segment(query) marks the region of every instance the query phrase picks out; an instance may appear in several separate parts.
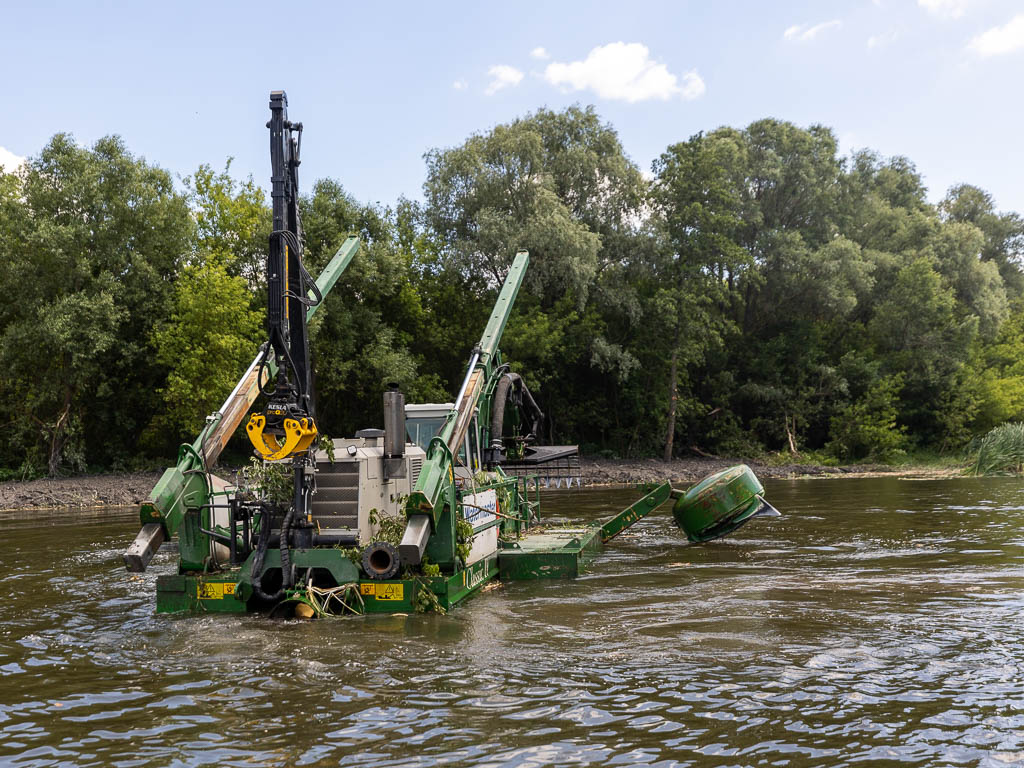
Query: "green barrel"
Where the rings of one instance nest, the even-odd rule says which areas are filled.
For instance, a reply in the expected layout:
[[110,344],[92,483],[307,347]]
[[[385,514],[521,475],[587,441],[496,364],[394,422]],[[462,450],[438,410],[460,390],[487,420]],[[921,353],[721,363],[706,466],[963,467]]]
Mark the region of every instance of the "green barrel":
[[674,504],[672,512],[677,525],[684,530],[691,542],[705,542],[725,535],[735,530],[758,511],[764,503],[762,497],[764,488],[752,470],[747,465],[737,465],[709,476],[692,487]]

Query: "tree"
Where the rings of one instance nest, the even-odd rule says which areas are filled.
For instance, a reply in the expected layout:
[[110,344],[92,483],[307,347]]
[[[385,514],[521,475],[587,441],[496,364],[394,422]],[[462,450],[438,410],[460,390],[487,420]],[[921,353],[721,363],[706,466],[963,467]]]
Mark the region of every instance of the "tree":
[[741,225],[741,196],[728,170],[737,164],[738,149],[733,142],[709,139],[699,134],[684,143],[674,145],[654,163],[657,180],[653,195],[665,220],[670,247],[648,266],[658,287],[649,299],[654,316],[652,324],[669,343],[668,404],[663,452],[665,462],[672,458],[676,426],[680,369],[701,362],[711,340],[709,333],[717,323],[708,309],[712,302],[723,303],[727,280],[749,264],[748,254],[736,241]]
[[138,432],[152,410],[151,395],[162,375],[148,342],[153,326],[167,313],[176,269],[186,252],[194,230],[184,198],[174,191],[170,174],[131,155],[118,137],[101,138],[91,149],[79,147],[68,134],[57,134],[18,176],[16,200],[7,195],[4,205],[13,216],[5,237],[9,246],[3,270],[3,283],[13,300],[0,307],[0,373],[7,417],[14,425],[9,453],[45,467],[52,476],[66,466],[78,469],[126,461],[133,453]]
[[[532,290],[548,307],[567,293],[582,307],[601,264],[602,240],[627,240],[643,199],[644,183],[638,169],[627,160],[613,128],[601,123],[592,108],[572,107],[560,113],[544,109],[484,134],[474,135],[460,147],[427,153],[426,221],[443,243],[447,254],[463,271],[487,275],[493,284],[500,284],[517,249],[528,249],[531,254],[531,267],[526,281]],[[621,254],[619,242],[605,253],[606,264]]]
[[343,435],[378,421],[381,394],[389,381],[399,382],[411,402],[445,398],[437,375],[424,370],[426,312],[414,281],[416,277],[412,255],[401,248],[395,214],[391,210],[357,203],[336,181],[322,180],[315,182],[312,194],[302,199],[301,208],[307,243],[306,257],[311,274],[318,274],[350,233],[360,234],[361,250],[325,300],[325,306],[310,330],[316,380],[317,410],[325,432]]
[[1024,295],[1024,221],[1019,213],[997,213],[991,195],[973,185],[961,184],[950,189],[940,206],[940,210],[948,221],[972,224],[982,232],[985,241],[980,251],[982,260],[996,265],[1010,295],[1015,298]]
[[265,286],[266,257],[272,222],[271,212],[265,201],[263,190],[250,178],[240,183],[230,176],[231,159],[229,157],[222,172],[216,174],[208,164],[201,165],[193,175],[185,178],[184,183],[196,222],[196,251],[206,261],[214,260],[223,264],[230,274],[242,276],[255,292]]
[[979,328],[977,316],[957,317],[957,301],[952,290],[944,286],[942,278],[934,269],[930,260],[923,255],[901,268],[891,291],[868,325],[875,347],[885,369],[892,374],[903,373],[905,382],[902,394],[902,421],[917,438],[930,442],[940,442],[944,436],[939,415],[945,397],[961,383],[960,376]]
[[[573,107],[559,112],[543,109],[483,134],[474,135],[459,147],[428,152],[423,224],[437,246],[439,261],[432,269],[455,292],[454,303],[484,307],[479,320],[459,328],[460,362],[478,335],[495,294],[517,249],[530,250],[530,268],[505,337],[504,350],[539,396],[547,416],[548,439],[557,440],[561,424],[567,439],[579,439],[577,428],[588,432],[620,428],[612,421],[627,415],[622,407],[595,409],[592,402],[619,398],[624,383],[637,368],[635,356],[627,348],[641,331],[634,287],[622,278],[629,263],[650,240],[643,232],[646,184],[637,167],[627,159],[613,127],[602,123],[592,108]],[[542,327],[557,335],[558,343],[527,343]],[[445,284],[429,279],[424,289],[446,296]],[[441,312],[452,310],[438,303],[431,308]],[[622,428],[630,434],[636,429],[628,423]]]
[[1008,307],[1005,285],[995,261],[983,260],[984,236],[980,229],[969,223],[950,221],[942,224],[928,244],[927,251],[935,257],[937,270],[942,274],[954,292],[961,315],[969,314],[978,318],[980,335],[986,339],[993,338],[1007,315]]
[[903,384],[902,374],[877,380],[856,402],[838,411],[832,418],[832,440],[829,445],[830,451],[839,458],[844,460],[868,458],[879,461],[888,461],[903,453],[907,443],[905,432],[907,428],[898,423],[898,396]]
[[[178,277],[172,302],[172,311],[167,322],[155,330],[153,343],[157,353],[157,360],[169,371],[166,383],[158,392],[165,407],[152,424],[151,440],[153,444],[181,442],[183,435],[191,437],[198,434],[206,417],[220,406],[256,353],[263,325],[263,312],[251,309],[252,295],[244,278],[228,274],[227,266],[214,257],[206,261],[188,265]],[[170,441],[159,439],[165,435],[170,435]]]

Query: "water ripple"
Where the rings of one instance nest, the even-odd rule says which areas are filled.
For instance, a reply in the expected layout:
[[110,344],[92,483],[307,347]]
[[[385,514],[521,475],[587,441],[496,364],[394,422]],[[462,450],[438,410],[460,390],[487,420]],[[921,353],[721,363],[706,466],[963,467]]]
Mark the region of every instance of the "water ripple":
[[[1017,628],[1024,609],[1024,509],[1017,480],[850,480],[771,483],[767,492],[784,517],[753,522],[728,539],[699,547],[685,546],[666,514],[647,517],[575,582],[514,583],[480,595],[444,617],[386,617],[305,624],[244,617],[171,618],[152,614],[156,574],[172,569],[174,554],[162,551],[143,577],[126,576],[117,560],[136,523],[133,513],[47,519],[7,515],[0,519],[0,579],[6,598],[0,605],[0,764],[19,766],[81,765],[534,766],[579,764],[669,766],[956,765],[1006,766],[1024,763],[1024,637]],[[629,492],[585,490],[548,496],[553,516],[607,515],[633,500]]]

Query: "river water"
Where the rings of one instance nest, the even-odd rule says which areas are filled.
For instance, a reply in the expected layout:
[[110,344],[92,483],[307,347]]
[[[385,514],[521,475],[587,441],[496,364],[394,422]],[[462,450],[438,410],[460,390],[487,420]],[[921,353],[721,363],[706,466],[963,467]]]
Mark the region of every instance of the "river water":
[[[768,495],[783,517],[753,520],[726,540],[689,547],[664,507],[619,539],[577,581],[516,583],[491,588],[444,616],[401,616],[281,623],[258,617],[179,618],[153,615],[155,575],[172,569],[173,554],[161,553],[144,577],[127,576],[118,558],[138,527],[132,511],[6,514],[0,521],[0,764],[21,766],[262,765],[484,766],[601,765],[703,766],[1024,765],[1024,482],[1018,479],[956,480],[841,479],[768,482]],[[594,519],[615,513],[638,495],[630,490],[586,490],[548,493],[544,501],[548,519]]]

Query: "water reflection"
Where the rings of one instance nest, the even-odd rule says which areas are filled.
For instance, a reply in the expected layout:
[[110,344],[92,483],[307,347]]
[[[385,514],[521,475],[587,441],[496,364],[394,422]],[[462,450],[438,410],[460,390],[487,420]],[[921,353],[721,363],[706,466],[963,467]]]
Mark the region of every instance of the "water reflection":
[[[161,553],[150,572],[137,579],[124,574],[118,557],[135,526],[131,512],[5,515],[0,521],[0,762],[15,765],[446,765],[525,766],[574,764],[645,765],[1010,765],[1024,762],[1024,645],[1019,627],[1024,601],[1024,485],[1015,479],[919,481],[849,479],[769,482],[767,492],[784,517],[753,521],[727,540],[688,547],[665,509],[622,537],[576,582],[512,583],[487,591],[446,616],[395,616],[313,623],[277,623],[257,617],[162,618],[152,614],[156,574],[171,567],[173,555]],[[585,491],[550,495],[545,502],[552,518],[602,517],[616,512],[634,497],[629,491]]]

